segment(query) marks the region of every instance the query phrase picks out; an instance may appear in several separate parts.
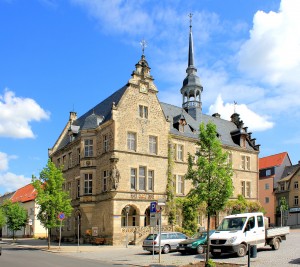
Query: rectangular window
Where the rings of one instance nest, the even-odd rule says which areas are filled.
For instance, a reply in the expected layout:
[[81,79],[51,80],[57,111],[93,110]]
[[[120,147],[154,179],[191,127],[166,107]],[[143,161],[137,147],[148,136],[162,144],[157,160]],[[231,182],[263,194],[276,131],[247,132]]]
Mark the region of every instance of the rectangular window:
[[299,197],[298,196],[294,196],[294,206],[298,206],[299,204]]
[[155,136],[149,136],[149,152],[152,154],[157,154],[157,137]]
[[147,119],[148,117],[148,108],[147,106],[139,105],[139,115],[142,119],[143,118]]
[[257,216],[258,227],[264,227],[264,221],[263,216]]
[[104,135],[103,138],[103,148],[104,152],[108,152],[109,150],[109,142],[108,135]]
[[59,157],[57,160],[57,162],[58,168],[61,164],[61,161]]
[[176,193],[179,194],[184,194],[184,177],[181,175],[177,175],[177,185],[176,190],[177,188]]
[[271,189],[270,188],[269,183],[266,183],[265,186],[265,190]]
[[268,169],[266,171],[266,176],[270,176],[271,175],[271,171],[272,170]]
[[250,157],[248,156],[242,155],[241,158],[241,166],[243,170],[250,170]]
[[92,193],[92,174],[85,174],[84,183],[84,194],[87,195],[91,195]]
[[178,161],[183,161],[183,145],[181,145],[177,144],[177,152],[176,150],[177,154],[176,152],[177,158]]
[[84,141],[84,152],[85,157],[92,157],[93,155],[93,141],[92,139],[88,139]]
[[71,168],[73,164],[72,161],[72,152],[69,152],[69,157],[68,155],[69,163],[69,168]]
[[265,197],[265,202],[266,204],[269,203],[269,197]]
[[127,144],[128,150],[131,150],[136,151],[136,133],[130,132],[127,135]]
[[285,186],[284,183],[281,183],[280,186],[280,190],[283,191],[285,190]]
[[79,164],[80,164],[81,155],[80,154],[80,148],[77,149],[78,165]]
[[109,172],[107,171],[103,171],[103,190],[105,193],[108,189],[108,180]]
[[77,198],[81,197],[80,196],[80,179],[77,179]]
[[298,189],[299,188],[298,185],[298,181],[295,181],[294,184],[294,189]]
[[154,177],[154,172],[153,170],[149,170],[148,173],[148,189],[149,191],[153,191]]
[[63,155],[63,164],[65,168],[66,166],[66,155]]
[[132,190],[136,190],[136,170],[135,168],[131,168],[131,188]]
[[241,193],[244,197],[248,197],[249,198],[251,194],[251,182],[247,181],[241,181]]
[[139,190],[141,190],[145,191],[146,189],[146,168],[144,167],[140,167],[139,170]]

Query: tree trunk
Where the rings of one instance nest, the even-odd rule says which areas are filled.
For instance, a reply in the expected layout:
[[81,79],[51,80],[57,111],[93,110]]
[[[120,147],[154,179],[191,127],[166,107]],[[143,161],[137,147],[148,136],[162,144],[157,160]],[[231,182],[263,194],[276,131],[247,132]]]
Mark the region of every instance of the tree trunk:
[[208,263],[209,259],[210,243],[209,230],[210,232],[210,215],[208,211],[207,220],[207,247],[206,256],[205,267],[209,267]]
[[50,243],[51,233],[51,229],[48,228],[48,251],[50,248]]

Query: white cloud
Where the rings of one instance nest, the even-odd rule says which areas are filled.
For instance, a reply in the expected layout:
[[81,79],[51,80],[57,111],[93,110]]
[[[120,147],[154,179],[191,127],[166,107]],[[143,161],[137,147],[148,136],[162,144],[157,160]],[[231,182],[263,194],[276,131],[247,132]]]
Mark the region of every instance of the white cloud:
[[27,138],[34,138],[34,134],[29,123],[33,121],[38,121],[49,118],[49,113],[43,110],[33,99],[16,97],[14,92],[10,91],[6,89],[3,96],[0,94],[0,137]]
[[31,182],[31,178],[27,178],[22,175],[17,175],[13,173],[7,171],[9,167],[9,160],[17,158],[16,156],[12,155],[7,155],[6,153],[0,152],[0,188],[6,192],[10,192],[15,190]]
[[31,183],[31,178],[27,178],[22,175],[17,175],[13,173],[9,172],[4,172],[6,173],[0,173],[0,187],[4,189],[5,192],[10,192],[22,187],[30,183]]
[[299,73],[300,73],[300,13],[300,0],[281,0],[280,8],[278,12],[272,12],[266,13],[262,11],[258,11],[255,15],[253,21],[253,27],[250,33],[250,39],[243,44],[239,53],[239,66],[241,70],[248,74],[272,85],[277,86],[284,84],[291,85],[300,85]]
[[209,114],[218,113],[220,114],[222,119],[230,120],[231,115],[235,112],[239,114],[241,119],[244,123],[244,126],[246,126],[252,131],[263,131],[268,129],[273,128],[274,124],[273,122],[269,121],[269,118],[265,116],[262,116],[249,109],[246,104],[238,104],[234,105],[233,103],[226,103],[225,105],[220,94],[216,99],[215,103],[210,106],[209,110]]

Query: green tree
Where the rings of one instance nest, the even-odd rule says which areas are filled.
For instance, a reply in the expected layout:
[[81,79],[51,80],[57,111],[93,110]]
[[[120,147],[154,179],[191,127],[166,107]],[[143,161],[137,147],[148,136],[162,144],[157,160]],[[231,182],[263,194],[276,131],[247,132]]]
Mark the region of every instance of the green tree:
[[2,207],[0,205],[0,228],[1,228],[6,224],[6,220],[4,212]]
[[41,172],[39,178],[32,176],[32,182],[34,187],[37,191],[36,201],[40,208],[37,216],[40,221],[43,225],[48,231],[48,250],[50,247],[50,237],[52,228],[59,227],[61,222],[58,218],[59,213],[64,213],[66,217],[71,215],[73,209],[71,205],[71,200],[69,197],[69,193],[63,190],[63,184],[64,180],[63,175],[61,169],[56,167],[54,163],[49,159],[47,165]]
[[23,226],[24,227],[25,227],[27,222],[28,216],[26,209],[21,206],[19,202],[12,203],[11,200],[8,200],[4,202],[3,207],[4,214],[6,218],[6,222],[8,229],[10,229],[13,233],[13,239],[15,239],[15,231],[21,230]]
[[[186,179],[192,180],[193,187],[189,193],[189,196],[194,196],[198,199],[199,203],[206,202],[207,226],[207,234],[208,238],[207,243],[207,249],[209,252],[209,241],[210,217],[223,209],[227,201],[233,192],[232,175],[232,171],[231,164],[228,163],[228,153],[222,151],[221,143],[217,135],[216,125],[211,122],[207,122],[206,128],[203,122],[200,126],[199,139],[197,143],[199,149],[196,153],[196,164],[195,161],[195,157],[189,154],[188,161],[188,170],[186,175]],[[206,253],[206,261],[205,265],[208,266],[209,257],[209,253]]]

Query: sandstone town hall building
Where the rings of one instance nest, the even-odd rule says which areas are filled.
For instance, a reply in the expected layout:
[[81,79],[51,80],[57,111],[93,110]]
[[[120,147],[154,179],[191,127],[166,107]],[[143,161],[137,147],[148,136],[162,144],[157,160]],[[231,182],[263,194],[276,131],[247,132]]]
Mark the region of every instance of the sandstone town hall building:
[[[82,239],[91,236],[104,237],[107,244],[124,244],[128,230],[130,240],[140,241],[149,231],[150,218],[149,213],[150,202],[166,198],[167,178],[170,171],[173,179],[176,197],[184,197],[191,189],[191,182],[184,179],[187,169],[188,152],[195,155],[200,123],[214,122],[224,150],[229,152],[229,158],[233,168],[234,199],[241,193],[247,200],[258,200],[258,159],[259,147],[249,133],[237,113],[232,114],[231,121],[222,119],[218,113],[211,116],[202,113],[202,102],[201,95],[203,90],[194,61],[192,28],[190,24],[189,39],[188,64],[182,85],[178,85],[178,97],[182,99],[182,106],[178,107],[167,103],[160,102],[158,98],[158,88],[156,87],[143,51],[141,58],[137,63],[129,81],[121,88],[79,117],[75,112],[70,112],[69,119],[53,147],[49,149],[49,157],[58,166],[63,165],[63,174],[65,178],[64,188],[69,191],[74,209],[71,217],[65,220],[62,235],[66,238],[77,238],[78,234]],[[164,210],[162,214],[163,227],[168,228],[168,213]],[[198,220],[199,226],[204,226],[205,215],[199,214]],[[181,214],[176,215],[176,224],[181,224]]]

